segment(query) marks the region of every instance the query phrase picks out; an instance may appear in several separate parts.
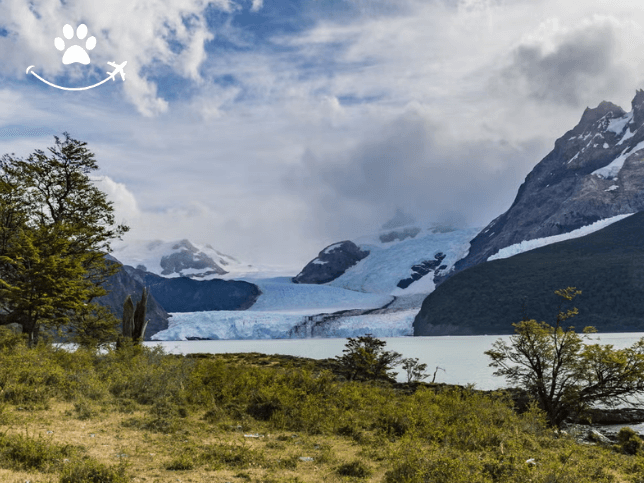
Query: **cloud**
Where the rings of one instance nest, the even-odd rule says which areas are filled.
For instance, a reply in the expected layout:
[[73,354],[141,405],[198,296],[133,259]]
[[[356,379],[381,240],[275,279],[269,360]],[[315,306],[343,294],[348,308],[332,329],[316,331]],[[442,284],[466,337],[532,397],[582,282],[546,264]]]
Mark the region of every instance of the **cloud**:
[[[624,31],[631,30],[631,26],[609,17],[595,16],[580,23],[574,27],[566,27],[554,18],[543,23],[536,32],[526,38],[513,50],[511,63],[502,70],[497,80],[499,88],[505,91],[508,87],[524,91],[524,94],[537,100],[557,104],[566,104],[573,107],[585,107],[588,103],[588,99],[627,87],[632,88],[632,80],[628,74],[628,68],[618,53],[624,49],[623,41],[627,40]],[[628,41],[633,42],[632,31],[628,35]]]
[[507,208],[513,200],[513,191],[499,190],[499,186],[518,186],[534,158],[533,153],[544,148],[537,139],[519,146],[512,146],[506,142],[482,141],[453,138],[435,121],[414,112],[409,112],[364,140],[348,152],[304,153],[300,167],[284,178],[284,189],[294,190],[309,201],[311,230],[319,230],[319,236],[332,231],[337,235],[353,232],[354,236],[373,230],[392,214],[397,206],[402,206],[421,220],[446,222],[459,225],[482,226]]

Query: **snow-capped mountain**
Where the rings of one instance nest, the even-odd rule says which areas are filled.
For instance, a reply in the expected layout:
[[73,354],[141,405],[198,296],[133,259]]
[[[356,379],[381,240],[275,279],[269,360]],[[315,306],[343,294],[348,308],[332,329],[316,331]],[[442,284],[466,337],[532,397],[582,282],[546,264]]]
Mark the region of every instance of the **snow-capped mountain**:
[[567,233],[597,221],[644,210],[644,95],[644,91],[638,90],[632,102],[632,110],[627,113],[620,107],[605,101],[593,109],[587,108],[578,125],[556,141],[554,148],[527,176],[509,210],[494,220],[471,241],[471,248],[468,255],[457,263],[454,271],[437,279],[439,283],[455,273],[474,265],[484,262],[504,248],[527,241]]
[[165,277],[178,277],[183,276],[203,280],[222,278],[228,274],[235,276],[257,271],[252,265],[244,264],[231,256],[221,253],[210,245],[195,245],[186,239],[174,241],[148,240],[137,240],[115,243],[112,255],[122,263],[149,272]]
[[409,215],[398,210],[392,219],[385,223],[379,231],[353,240],[336,243],[322,250],[293,280],[297,283],[319,283],[355,291],[403,296],[430,293],[435,287],[434,278],[451,270],[456,261],[464,257],[469,250],[469,241],[479,232],[480,228],[457,228],[431,223],[418,223]]

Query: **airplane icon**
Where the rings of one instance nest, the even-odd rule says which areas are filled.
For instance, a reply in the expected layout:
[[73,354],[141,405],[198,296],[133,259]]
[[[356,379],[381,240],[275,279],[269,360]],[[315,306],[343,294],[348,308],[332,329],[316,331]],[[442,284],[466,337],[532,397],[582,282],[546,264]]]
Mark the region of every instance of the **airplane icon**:
[[115,79],[116,74],[120,74],[123,81],[125,80],[125,73],[123,70],[125,66],[128,62],[126,61],[122,63],[117,65],[116,62],[107,62],[110,66],[114,68],[115,70],[111,72],[107,72],[107,73],[112,80],[116,80]]

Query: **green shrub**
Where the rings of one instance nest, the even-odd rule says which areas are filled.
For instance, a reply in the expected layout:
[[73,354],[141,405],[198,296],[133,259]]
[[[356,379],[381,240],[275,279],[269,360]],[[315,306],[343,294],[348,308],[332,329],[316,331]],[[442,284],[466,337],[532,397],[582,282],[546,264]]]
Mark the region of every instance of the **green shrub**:
[[60,483],[127,483],[131,481],[130,477],[126,473],[126,469],[124,465],[114,466],[109,467],[95,461],[95,460],[87,458],[80,461],[70,463],[64,466],[60,479]]
[[109,382],[109,390],[115,397],[131,399],[140,404],[154,404],[157,400],[170,399],[176,403],[182,403],[185,399],[185,383],[189,376],[194,364],[192,359],[166,355],[161,347],[149,348],[142,346],[129,346],[117,350],[109,351],[107,355],[99,360],[99,370],[102,377]]
[[297,469],[297,464],[298,466],[299,459],[297,455],[292,455],[285,458],[279,458],[275,465],[277,468],[293,470]]
[[46,472],[53,471],[62,465],[65,459],[69,459],[74,456],[79,452],[79,448],[69,445],[59,445],[48,442],[40,437],[36,439],[28,436],[0,434],[0,467],[8,469],[28,471],[35,470]]
[[27,338],[26,334],[18,333],[14,332],[13,330],[6,326],[0,324],[0,352],[4,351],[5,352],[11,351],[15,348],[20,346],[24,347],[26,343]]
[[200,456],[200,460],[209,465],[215,470],[226,468],[245,469],[255,466],[266,465],[266,460],[263,454],[248,447],[249,446],[235,444],[231,445],[225,444],[219,444],[206,447]]
[[640,453],[642,450],[643,444],[642,440],[636,432],[632,428],[628,427],[622,427],[616,436],[618,441],[616,446],[618,450],[625,454],[634,455]]
[[372,471],[370,467],[360,460],[355,460],[341,465],[335,470],[339,475],[360,478],[366,478],[372,475]]
[[82,420],[88,420],[95,416],[96,412],[94,408],[88,402],[84,400],[80,400],[74,404],[74,412],[77,419]]
[[185,453],[183,453],[171,461],[165,466],[166,470],[173,471],[177,471],[190,470],[194,469],[195,465],[194,460],[191,456]]
[[122,422],[123,427],[130,427],[147,430],[158,433],[169,434],[173,433],[180,429],[181,425],[179,418],[187,416],[187,412],[185,408],[178,406],[169,399],[162,399],[154,404],[150,409],[147,417],[143,418],[133,417]]

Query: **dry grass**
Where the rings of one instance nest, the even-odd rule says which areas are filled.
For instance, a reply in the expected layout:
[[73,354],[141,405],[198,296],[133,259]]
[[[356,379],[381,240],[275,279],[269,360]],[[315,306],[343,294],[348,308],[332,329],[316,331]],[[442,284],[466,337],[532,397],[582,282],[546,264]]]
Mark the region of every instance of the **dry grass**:
[[[128,427],[131,420],[145,417],[145,410],[139,409],[131,413],[119,413],[108,407],[96,406],[93,417],[81,421],[73,403],[51,402],[48,410],[28,411],[15,408],[6,411],[10,424],[0,425],[0,433],[27,435],[57,444],[70,444],[84,448],[84,454],[108,466],[117,465],[124,460],[133,482],[249,482],[321,482],[348,481],[348,478],[337,475],[336,470],[339,465],[358,458],[362,450],[361,446],[349,439],[335,436],[313,436],[295,432],[273,433],[261,422],[242,428],[232,421],[210,424],[203,420],[203,414],[191,414],[182,420],[181,429],[171,435]],[[222,445],[238,448],[249,455],[248,460],[219,469],[214,465],[199,461],[199,455]],[[54,482],[59,480],[54,476],[41,473],[0,469],[0,482]],[[173,462],[183,457],[193,465],[193,469],[177,470],[167,469]],[[373,481],[380,481],[387,469],[384,464],[374,468]],[[312,457],[313,461],[300,461],[299,457]],[[259,438],[243,436],[245,434],[260,434]],[[253,463],[253,456],[266,464]]]

